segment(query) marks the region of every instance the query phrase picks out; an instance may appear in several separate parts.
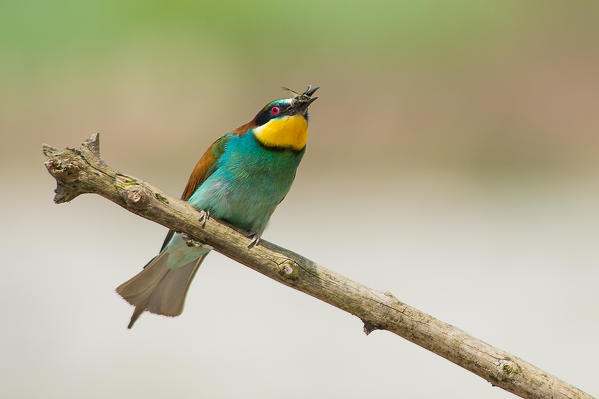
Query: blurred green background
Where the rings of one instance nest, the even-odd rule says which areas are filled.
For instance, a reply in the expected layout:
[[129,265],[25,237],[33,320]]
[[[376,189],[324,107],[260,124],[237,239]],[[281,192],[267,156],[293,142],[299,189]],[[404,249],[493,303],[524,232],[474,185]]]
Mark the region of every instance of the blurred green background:
[[60,147],[77,145],[95,131],[100,131],[103,157],[109,164],[179,195],[196,160],[215,138],[248,121],[267,101],[287,95],[279,86],[302,89],[308,84],[321,85],[320,98],[312,107],[309,145],[292,191],[275,214],[265,237],[369,285],[390,291],[404,301],[538,365],[589,392],[599,394],[594,362],[599,354],[599,300],[596,295],[599,216],[597,179],[599,155],[599,2],[388,1],[243,2],[239,1],[0,1],[0,175],[4,184],[2,206],[5,279],[0,280],[2,302],[9,305],[1,335],[0,388],[11,397],[63,397],[364,397],[511,396],[463,370],[391,334],[380,332],[364,338],[359,321],[311,298],[280,286],[214,253],[196,276],[183,316],[174,320],[144,315],[133,331],[124,331],[131,309],[112,289],[133,274],[158,250],[165,229],[132,215],[101,198],[83,197],[60,207],[51,204],[52,181],[42,164],[41,142]]

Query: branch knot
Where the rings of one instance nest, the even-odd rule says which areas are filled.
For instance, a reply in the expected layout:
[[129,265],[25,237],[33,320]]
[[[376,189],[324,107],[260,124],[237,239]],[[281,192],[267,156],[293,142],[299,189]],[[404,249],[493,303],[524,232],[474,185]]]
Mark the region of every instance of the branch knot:
[[123,196],[128,206],[139,209],[147,205],[149,198],[149,193],[145,190],[143,186],[139,185],[134,185],[129,187],[123,192]]
[[281,263],[278,264],[279,270],[279,275],[288,280],[295,281],[299,280],[299,265],[295,262],[290,259],[286,259]]

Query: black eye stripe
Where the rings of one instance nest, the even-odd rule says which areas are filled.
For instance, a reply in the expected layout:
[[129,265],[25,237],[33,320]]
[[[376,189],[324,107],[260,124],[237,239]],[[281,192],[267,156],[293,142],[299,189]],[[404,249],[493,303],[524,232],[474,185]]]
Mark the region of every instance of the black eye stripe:
[[[256,125],[259,126],[266,124],[270,120],[277,117],[284,115],[285,111],[289,109],[290,106],[291,105],[283,102],[275,103],[277,102],[268,104],[257,116],[256,119]],[[275,113],[272,111],[275,107],[279,108],[279,112]]]

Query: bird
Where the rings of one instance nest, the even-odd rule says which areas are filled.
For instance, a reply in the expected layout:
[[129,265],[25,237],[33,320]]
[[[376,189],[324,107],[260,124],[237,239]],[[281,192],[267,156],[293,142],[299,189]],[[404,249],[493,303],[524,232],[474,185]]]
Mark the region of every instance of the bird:
[[[260,238],[273,212],[289,191],[305,151],[308,135],[308,108],[318,98],[312,95],[320,88],[309,86],[302,94],[285,88],[293,93],[292,97],[271,101],[258,112],[252,120],[217,139],[205,152],[193,169],[181,197],[201,213],[198,222],[204,225],[209,218],[219,219],[247,232],[251,240],[247,250],[260,243]],[[147,263],[139,273],[116,288],[117,293],[135,307],[127,328],[131,329],[136,321],[144,311],[174,317],[182,313],[187,292],[198,269],[211,249],[203,245],[188,245],[189,240],[170,229],[158,254]]]

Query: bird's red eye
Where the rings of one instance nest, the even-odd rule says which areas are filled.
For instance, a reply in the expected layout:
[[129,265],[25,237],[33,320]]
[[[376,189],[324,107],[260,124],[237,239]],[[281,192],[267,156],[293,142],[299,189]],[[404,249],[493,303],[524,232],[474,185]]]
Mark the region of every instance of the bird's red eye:
[[280,111],[279,107],[274,106],[271,110],[272,114],[276,114],[275,115],[279,113]]

